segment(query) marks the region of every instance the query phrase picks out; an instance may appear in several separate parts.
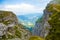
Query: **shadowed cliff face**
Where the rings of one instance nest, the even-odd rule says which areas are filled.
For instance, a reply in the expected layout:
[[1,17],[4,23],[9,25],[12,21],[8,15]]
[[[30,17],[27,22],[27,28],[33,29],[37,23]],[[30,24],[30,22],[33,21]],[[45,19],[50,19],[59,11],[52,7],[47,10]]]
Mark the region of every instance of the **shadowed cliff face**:
[[14,39],[15,38],[21,40],[19,39],[24,40],[28,40],[31,35],[31,33],[27,30],[26,30],[22,27],[25,27],[19,23],[18,24],[18,20],[16,16],[13,12],[7,11],[0,11],[0,39],[3,40]]

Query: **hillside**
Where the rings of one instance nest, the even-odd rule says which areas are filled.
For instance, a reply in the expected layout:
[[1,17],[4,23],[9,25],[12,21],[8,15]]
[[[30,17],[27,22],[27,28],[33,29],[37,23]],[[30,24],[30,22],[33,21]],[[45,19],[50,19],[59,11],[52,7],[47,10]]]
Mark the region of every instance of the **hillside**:
[[[46,40],[60,40],[60,5],[57,1],[58,4],[55,3],[54,5],[54,3],[52,4],[47,5],[46,9],[53,14],[49,15],[49,19],[50,18],[48,21],[51,27],[48,34],[46,38]],[[60,1],[59,0],[59,2],[60,2]]]
[[2,40],[6,40],[10,39],[10,40],[14,39],[18,39],[21,40],[19,39],[24,40],[28,40],[31,35],[31,33],[27,30],[26,30],[22,27],[25,27],[19,23],[18,24],[18,20],[16,16],[13,12],[7,11],[0,11],[0,39]]
[[60,40],[60,1],[58,0],[54,0],[52,1],[48,4],[47,5],[47,6],[44,11],[43,17],[38,19],[35,25],[35,27],[34,27],[32,32],[33,34],[34,35],[46,38],[46,40]]
[[[46,28],[50,28],[50,25],[49,26],[48,19],[49,19],[49,14],[51,14],[51,12],[48,11],[48,10],[45,10],[43,11],[44,13],[42,17],[37,20],[34,27],[32,32],[33,35],[40,36],[40,37],[46,37],[46,35],[48,34],[49,30],[46,30]],[[48,13],[50,13],[48,14]]]

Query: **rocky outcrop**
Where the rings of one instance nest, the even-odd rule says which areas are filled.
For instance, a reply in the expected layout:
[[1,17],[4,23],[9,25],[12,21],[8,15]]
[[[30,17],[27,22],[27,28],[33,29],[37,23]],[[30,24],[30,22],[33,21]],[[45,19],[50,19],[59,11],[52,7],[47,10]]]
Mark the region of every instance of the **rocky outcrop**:
[[[47,5],[47,8],[46,8],[48,11],[52,13],[53,14],[49,16],[50,20],[49,18],[48,22],[50,25],[51,29],[49,29],[49,32],[47,36],[46,35],[46,40],[60,40],[60,0],[54,0],[53,0],[52,4]],[[55,1],[55,3],[53,2]]]
[[43,14],[42,18],[39,18],[36,22],[34,29],[33,27],[32,35],[41,36],[42,37],[46,37],[47,33],[48,35],[49,30],[47,30],[51,27],[50,26],[48,22],[48,20],[50,20],[49,16],[53,14],[46,9],[43,11],[45,13]]
[[7,11],[0,11],[0,39],[3,40],[14,39],[15,38],[21,40],[19,39],[24,40],[28,40],[31,35],[31,33],[27,30],[24,29],[24,26],[19,23],[18,24],[18,20],[16,16],[13,12]]
[[6,34],[6,30],[7,28],[5,27],[7,26],[2,23],[0,23],[0,36],[4,36],[2,35]]
[[18,21],[15,14],[11,12],[5,11],[0,11],[0,36],[1,36],[5,35],[8,28],[11,27],[15,26],[18,22]]
[[34,28],[33,29],[32,33],[34,33],[31,35],[42,36],[40,37],[45,37],[49,31],[46,29],[50,27],[49,22],[48,24],[49,16],[50,15],[52,14],[48,11],[46,10],[44,10],[44,14],[43,14],[42,18],[38,19],[36,23]]
[[[41,36],[41,37],[46,37],[50,31],[49,29],[51,28],[51,24],[53,24],[51,21],[54,19],[57,19],[57,16],[55,17],[55,15],[58,15],[59,16],[59,13],[60,13],[60,1],[59,0],[54,0],[52,1],[47,5],[46,9],[44,11],[43,17],[37,20],[36,24],[35,24],[35,27],[34,27],[32,32],[33,34],[32,35]],[[48,21],[51,20],[50,22],[51,22],[51,24]],[[56,21],[54,21],[56,23]],[[51,37],[51,36],[48,36]],[[60,27],[58,26],[58,27]],[[52,37],[53,38],[53,36]],[[54,17],[54,18],[53,17]],[[59,17],[58,17],[59,18]],[[53,18],[53,19],[52,18]],[[57,25],[57,24],[56,24]],[[52,26],[53,26],[53,25]],[[58,30],[58,29],[57,29]],[[59,34],[60,35],[60,34]],[[48,38],[48,37],[47,37]],[[48,40],[48,39],[47,40]]]
[[[0,22],[2,22],[6,24],[7,25],[12,23],[17,24],[18,22],[18,20],[16,16],[13,12],[7,11],[0,11]],[[9,22],[8,23],[8,21],[9,21]]]

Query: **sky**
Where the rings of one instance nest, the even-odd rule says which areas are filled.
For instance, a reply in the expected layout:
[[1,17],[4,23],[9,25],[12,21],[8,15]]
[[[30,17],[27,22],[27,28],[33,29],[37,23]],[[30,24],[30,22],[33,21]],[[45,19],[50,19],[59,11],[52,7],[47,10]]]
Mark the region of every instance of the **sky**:
[[33,13],[31,14],[36,13],[43,13],[43,9],[44,10],[46,6],[51,0],[0,0],[0,10],[11,11],[17,15],[22,15],[29,14]]

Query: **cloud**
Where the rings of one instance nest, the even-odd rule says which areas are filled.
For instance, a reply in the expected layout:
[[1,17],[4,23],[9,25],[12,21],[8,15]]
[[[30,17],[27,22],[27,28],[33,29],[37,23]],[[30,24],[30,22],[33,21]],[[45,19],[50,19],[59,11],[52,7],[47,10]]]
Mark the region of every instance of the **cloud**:
[[9,5],[5,4],[7,5],[0,5],[0,8],[1,10],[12,11],[16,14],[18,15],[22,14],[35,13],[41,13],[42,12],[44,8],[40,7],[42,8],[29,4],[23,3],[19,4]]

